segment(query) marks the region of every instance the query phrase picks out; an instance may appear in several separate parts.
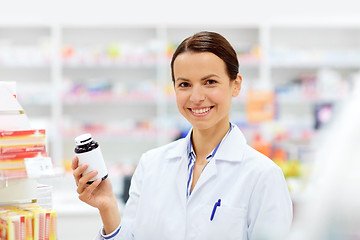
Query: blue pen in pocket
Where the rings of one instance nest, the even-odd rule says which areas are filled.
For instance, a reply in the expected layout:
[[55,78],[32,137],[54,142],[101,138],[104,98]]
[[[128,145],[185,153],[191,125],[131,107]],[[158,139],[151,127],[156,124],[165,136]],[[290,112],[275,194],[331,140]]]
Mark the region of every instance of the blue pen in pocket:
[[220,207],[221,203],[221,199],[217,199],[219,200],[215,203],[211,214],[210,221],[214,221],[213,220],[217,207]]

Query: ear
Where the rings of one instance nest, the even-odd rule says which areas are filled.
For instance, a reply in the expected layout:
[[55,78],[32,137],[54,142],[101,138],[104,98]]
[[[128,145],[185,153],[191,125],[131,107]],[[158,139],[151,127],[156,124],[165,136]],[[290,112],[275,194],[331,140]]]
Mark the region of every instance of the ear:
[[241,75],[238,73],[236,78],[233,82],[233,88],[232,97],[237,97],[240,92],[241,89],[242,79]]

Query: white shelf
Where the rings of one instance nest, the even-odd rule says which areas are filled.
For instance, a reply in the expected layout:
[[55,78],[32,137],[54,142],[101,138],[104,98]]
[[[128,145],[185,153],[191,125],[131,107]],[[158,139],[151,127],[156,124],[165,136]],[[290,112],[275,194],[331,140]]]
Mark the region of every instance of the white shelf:
[[147,68],[153,68],[157,67],[157,63],[153,61],[149,61],[139,62],[136,61],[132,62],[114,62],[110,61],[96,62],[92,62],[91,60],[86,63],[77,63],[75,62],[80,62],[82,61],[78,60],[74,62],[64,62],[63,65],[64,68],[73,69],[84,70],[93,69],[104,70],[122,68],[138,69]]
[[91,107],[94,105],[104,105],[109,104],[124,105],[142,105],[146,106],[153,105],[157,105],[157,100],[155,96],[144,96],[140,97],[124,96],[103,96],[96,94],[94,94],[94,96],[89,95],[81,96],[65,96],[63,101],[64,105],[71,106],[83,106],[81,107],[87,106]]
[[20,63],[9,63],[0,61],[0,69],[4,69],[17,71],[19,68],[22,69],[41,70],[49,70],[47,69],[51,67],[51,64],[37,63],[32,62]]
[[275,102],[280,105],[312,105],[325,103],[329,103],[342,102],[344,99],[344,97],[334,98],[317,98],[313,99],[305,98],[293,98],[286,97],[275,100],[277,101]]
[[359,62],[346,62],[341,61],[337,62],[327,61],[311,61],[313,60],[305,61],[290,61],[292,60],[286,61],[275,61],[271,62],[270,66],[273,68],[288,68],[295,69],[293,68],[304,69],[315,69],[328,68],[332,68],[339,69],[337,68],[344,69],[360,69],[360,60],[359,58]]
[[8,176],[4,176],[4,174],[1,170],[0,173],[0,181],[22,180],[30,179],[32,180],[36,179],[53,178],[59,177],[64,175],[65,174],[65,170],[64,167],[54,167],[54,168],[47,172],[42,173],[41,175],[37,175],[36,177],[28,178],[26,174],[26,172],[24,169],[24,174],[18,175]]

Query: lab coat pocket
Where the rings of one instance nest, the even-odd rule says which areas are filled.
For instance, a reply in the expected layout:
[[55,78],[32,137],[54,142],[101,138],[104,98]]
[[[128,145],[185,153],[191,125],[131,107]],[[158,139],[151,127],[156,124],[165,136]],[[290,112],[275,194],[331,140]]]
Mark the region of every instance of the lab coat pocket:
[[[206,240],[217,239],[215,240],[224,239],[230,240],[234,239],[239,240],[247,239],[247,208],[237,208],[222,206],[217,207],[213,215],[214,206],[204,206],[203,210],[201,214],[202,221],[199,225],[200,230],[199,233],[199,239],[208,239]],[[211,215],[214,217],[211,220]]]

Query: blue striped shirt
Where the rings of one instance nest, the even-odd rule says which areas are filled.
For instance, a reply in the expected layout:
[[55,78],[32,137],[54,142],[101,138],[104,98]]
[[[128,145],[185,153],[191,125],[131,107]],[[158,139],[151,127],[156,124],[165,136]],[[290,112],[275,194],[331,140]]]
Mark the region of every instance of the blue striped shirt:
[[[189,162],[188,165],[188,171],[187,190],[187,194],[186,192],[187,199],[190,197],[191,193],[191,189],[193,178],[193,169],[195,165],[195,161],[196,157],[192,144],[192,141],[190,136],[187,148],[187,154]],[[231,122],[230,124],[230,128],[228,132],[227,133],[210,154],[206,157],[207,163],[209,163],[214,157],[223,140],[224,140],[233,128],[234,126]],[[205,166],[202,171],[204,171],[206,164]]]

